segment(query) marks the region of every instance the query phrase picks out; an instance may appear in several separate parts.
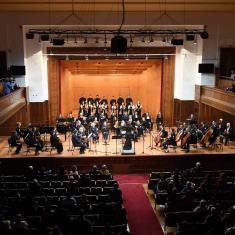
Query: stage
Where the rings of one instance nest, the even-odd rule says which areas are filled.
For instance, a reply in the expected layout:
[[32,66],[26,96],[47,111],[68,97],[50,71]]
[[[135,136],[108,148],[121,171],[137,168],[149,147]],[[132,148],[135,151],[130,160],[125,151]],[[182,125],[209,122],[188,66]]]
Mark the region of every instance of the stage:
[[123,144],[121,139],[116,140],[111,137],[107,145],[105,145],[100,134],[100,142],[96,144],[90,143],[90,149],[85,150],[85,154],[80,154],[78,149],[71,151],[72,147],[69,135],[66,141],[64,141],[64,136],[60,135],[64,148],[63,154],[58,154],[54,149],[50,152],[50,147],[35,157],[33,148],[29,153],[25,145],[24,144],[19,155],[14,154],[14,148],[10,152],[8,147],[7,136],[0,136],[0,148],[1,170],[11,172],[15,171],[22,172],[29,165],[49,167],[54,167],[52,168],[63,166],[70,168],[71,164],[76,164],[81,171],[89,170],[93,164],[99,165],[106,164],[110,167],[113,173],[123,173],[150,172],[156,170],[163,170],[184,169],[193,166],[198,161],[202,162],[203,165],[211,167],[209,169],[235,169],[235,142],[230,142],[228,146],[223,146],[223,149],[217,148],[213,149],[207,148],[202,148],[198,143],[197,148],[191,147],[189,153],[185,153],[180,146],[177,147],[176,152],[170,147],[168,153],[165,153],[160,147],[156,147],[152,137],[150,140],[150,133],[146,133],[144,138],[141,137],[135,144],[133,143],[134,154],[127,155],[123,155],[121,151]]

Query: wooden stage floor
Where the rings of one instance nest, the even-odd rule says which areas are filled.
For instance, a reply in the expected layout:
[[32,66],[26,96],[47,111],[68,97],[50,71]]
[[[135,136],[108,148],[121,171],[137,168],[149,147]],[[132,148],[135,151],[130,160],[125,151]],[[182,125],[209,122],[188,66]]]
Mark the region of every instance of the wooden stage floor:
[[12,167],[13,160],[16,160],[13,165],[22,163],[27,164],[36,164],[39,166],[43,165],[70,166],[73,164],[79,164],[81,169],[87,170],[94,164],[100,165],[105,164],[109,165],[114,172],[115,173],[124,173],[147,172],[154,170],[171,170],[176,168],[179,169],[192,166],[196,161],[200,161],[210,165],[210,167],[235,168],[235,142],[230,142],[228,146],[224,146],[223,150],[219,149],[205,149],[198,145],[197,149],[191,147],[189,153],[186,153],[178,146],[175,153],[172,148],[169,148],[169,154],[162,151],[160,147],[156,147],[150,138],[150,134],[146,134],[144,138],[140,138],[136,144],[135,142],[135,154],[127,155],[122,155],[121,151],[122,147],[122,143],[121,140],[117,140],[117,149],[116,146],[116,140],[110,138],[108,145],[104,145],[101,135],[100,136],[100,141],[95,145],[91,144],[90,149],[87,149],[85,153],[81,155],[77,149],[73,152],[69,151],[71,148],[71,144],[68,136],[67,141],[64,141],[64,136],[61,135],[60,138],[63,142],[64,150],[62,154],[58,154],[54,149],[51,153],[47,151],[40,152],[40,155],[36,156],[35,157],[33,149],[30,153],[27,153],[25,144],[20,154],[16,155],[14,154],[14,150],[10,153],[6,136],[0,136],[0,161],[7,163],[6,167],[14,169]]

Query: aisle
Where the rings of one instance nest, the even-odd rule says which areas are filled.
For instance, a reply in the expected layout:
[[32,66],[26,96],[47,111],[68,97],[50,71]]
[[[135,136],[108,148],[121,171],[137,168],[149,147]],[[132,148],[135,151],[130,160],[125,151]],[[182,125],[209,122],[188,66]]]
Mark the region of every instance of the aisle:
[[132,235],[163,235],[163,232],[154,212],[149,201],[142,184],[147,182],[147,176],[137,175],[118,175],[113,177],[118,181],[123,194],[124,205],[127,211],[128,217],[128,222]]

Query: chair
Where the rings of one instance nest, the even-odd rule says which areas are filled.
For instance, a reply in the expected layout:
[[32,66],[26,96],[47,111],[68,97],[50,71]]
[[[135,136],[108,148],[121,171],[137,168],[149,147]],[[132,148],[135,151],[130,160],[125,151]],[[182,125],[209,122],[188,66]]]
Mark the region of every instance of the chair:
[[35,228],[40,228],[41,226],[41,216],[27,216],[27,221],[30,229]]
[[98,195],[98,194],[102,194],[103,192],[103,191],[102,187],[91,187],[91,194]]
[[55,195],[60,196],[64,196],[68,193],[67,192],[66,188],[55,188]]
[[108,186],[107,181],[105,180],[96,180],[96,186],[99,187],[103,187]]

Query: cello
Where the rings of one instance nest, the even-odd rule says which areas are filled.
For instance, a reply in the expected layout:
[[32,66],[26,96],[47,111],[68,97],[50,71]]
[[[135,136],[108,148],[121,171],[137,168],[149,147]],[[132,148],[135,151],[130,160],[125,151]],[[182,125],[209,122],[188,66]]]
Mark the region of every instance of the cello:
[[213,129],[211,126],[203,136],[200,142],[200,143],[202,146],[206,144],[208,140],[211,136],[213,133]]

